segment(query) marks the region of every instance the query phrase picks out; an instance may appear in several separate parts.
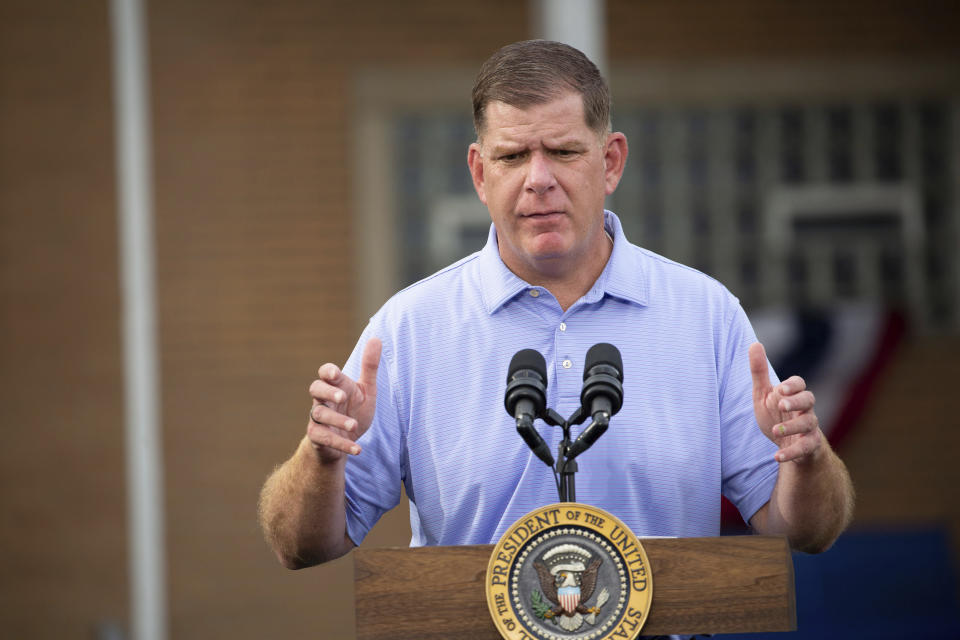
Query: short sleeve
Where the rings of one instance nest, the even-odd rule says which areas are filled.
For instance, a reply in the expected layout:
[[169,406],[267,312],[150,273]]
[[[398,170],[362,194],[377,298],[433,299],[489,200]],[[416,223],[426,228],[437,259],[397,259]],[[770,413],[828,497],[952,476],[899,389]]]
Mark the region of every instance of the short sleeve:
[[343,369],[344,373],[355,379],[359,373],[363,349],[369,339],[375,336],[381,338],[383,345],[377,379],[377,401],[375,415],[370,427],[357,442],[362,448],[360,455],[348,457],[345,470],[345,491],[347,534],[356,545],[360,544],[381,516],[399,503],[402,478],[401,452],[402,428],[398,413],[393,383],[396,379],[395,356],[388,336],[380,335],[372,322],[364,331]]
[[[721,377],[722,383],[720,399],[722,492],[737,508],[746,523],[769,500],[776,482],[779,466],[774,457],[777,447],[761,431],[757,424],[753,408],[752,385],[748,354],[749,346],[756,341],[755,333],[739,303],[731,295],[730,319],[723,343],[721,355]],[[780,382],[770,366],[771,383]]]

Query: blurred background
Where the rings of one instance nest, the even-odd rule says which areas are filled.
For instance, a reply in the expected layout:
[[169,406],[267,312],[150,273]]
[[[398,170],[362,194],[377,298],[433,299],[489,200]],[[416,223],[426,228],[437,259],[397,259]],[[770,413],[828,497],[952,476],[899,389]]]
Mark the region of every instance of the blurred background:
[[[489,222],[472,189],[465,161],[472,134],[469,91],[480,63],[505,43],[543,35],[550,3],[492,0],[478,4],[443,1],[163,0],[146,6],[152,139],[163,534],[167,628],[170,638],[354,637],[351,559],[292,573],[280,567],[263,541],[256,520],[257,493],[270,471],[292,453],[305,428],[309,384],[321,362],[344,362],[368,316],[394,291],[481,245]],[[863,588],[897,590],[853,608],[863,622],[925,603],[930,615],[956,620],[956,563],[960,549],[960,419],[952,401],[960,366],[960,4],[928,0],[821,2],[608,0],[600,5],[600,54],[614,93],[614,124],[631,142],[627,172],[607,207],[618,212],[632,241],[718,277],[744,303],[780,372],[806,374],[820,399],[820,415],[852,475],[859,494],[854,529],[834,551],[815,558],[817,602],[828,608],[850,595],[837,580],[870,565]],[[116,141],[109,3],[54,0],[0,0],[0,380],[3,432],[0,463],[0,638],[125,638],[131,630]],[[364,545],[406,545],[410,531],[403,505],[380,523]]]

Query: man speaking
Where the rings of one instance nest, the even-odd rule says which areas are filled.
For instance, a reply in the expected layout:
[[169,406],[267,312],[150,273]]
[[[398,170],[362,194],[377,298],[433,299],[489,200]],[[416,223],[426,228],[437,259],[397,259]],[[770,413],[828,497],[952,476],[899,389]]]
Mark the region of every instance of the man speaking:
[[[604,199],[617,188],[629,152],[625,135],[611,130],[609,90],[594,64],[576,49],[551,41],[526,41],[503,47],[482,66],[472,93],[476,138],[466,158],[479,199],[488,207],[493,224],[485,248],[396,294],[372,317],[344,368],[325,363],[309,388],[312,402],[305,435],[294,454],[269,477],[261,494],[260,517],[268,541],[285,567],[299,568],[337,558],[359,544],[381,515],[399,503],[401,483],[410,499],[411,545],[492,544],[522,515],[557,500],[553,474],[517,434],[515,420],[503,410],[504,374],[512,355],[525,348],[539,351],[546,359],[547,405],[567,416],[580,406],[585,354],[592,345],[611,342],[623,356],[623,406],[604,435],[581,457],[577,499],[615,514],[639,536],[718,536],[721,494],[730,499],[757,532],[787,535],[793,548],[814,552],[828,548],[851,519],[853,496],[849,475],[819,429],[812,395],[798,376],[779,383],[737,299],[712,278],[629,243],[615,214],[604,210]],[[551,451],[556,451],[561,431],[538,422],[536,429]]]

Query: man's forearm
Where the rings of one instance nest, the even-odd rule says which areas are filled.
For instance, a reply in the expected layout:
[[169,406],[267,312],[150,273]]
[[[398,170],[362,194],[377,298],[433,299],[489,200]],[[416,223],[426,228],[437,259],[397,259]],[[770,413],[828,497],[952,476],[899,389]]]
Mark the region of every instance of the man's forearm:
[[348,552],[354,546],[346,533],[344,498],[344,474],[345,458],[333,461],[322,461],[316,450],[309,440],[304,438],[291,458],[275,470],[266,482],[261,493],[259,508],[260,522],[267,540],[283,565],[292,569],[302,568],[335,559]]
[[854,500],[854,492],[850,478],[845,466],[825,441],[814,458],[781,464],[777,482],[769,503],[762,508],[751,522],[760,533],[777,533],[787,535],[792,548],[810,553],[818,553],[827,550],[852,520]]

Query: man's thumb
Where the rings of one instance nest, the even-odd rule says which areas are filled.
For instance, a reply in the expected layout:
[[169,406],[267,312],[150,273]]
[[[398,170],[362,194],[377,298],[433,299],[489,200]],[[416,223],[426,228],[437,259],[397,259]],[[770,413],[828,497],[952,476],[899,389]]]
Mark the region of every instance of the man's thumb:
[[376,389],[377,373],[381,355],[382,347],[382,342],[378,337],[372,337],[365,345],[362,357],[360,377],[359,381],[365,388],[368,392]]
[[761,343],[757,342],[751,345],[748,352],[751,373],[753,381],[753,386],[755,391],[764,390],[771,386],[769,376],[768,363],[764,347]]

